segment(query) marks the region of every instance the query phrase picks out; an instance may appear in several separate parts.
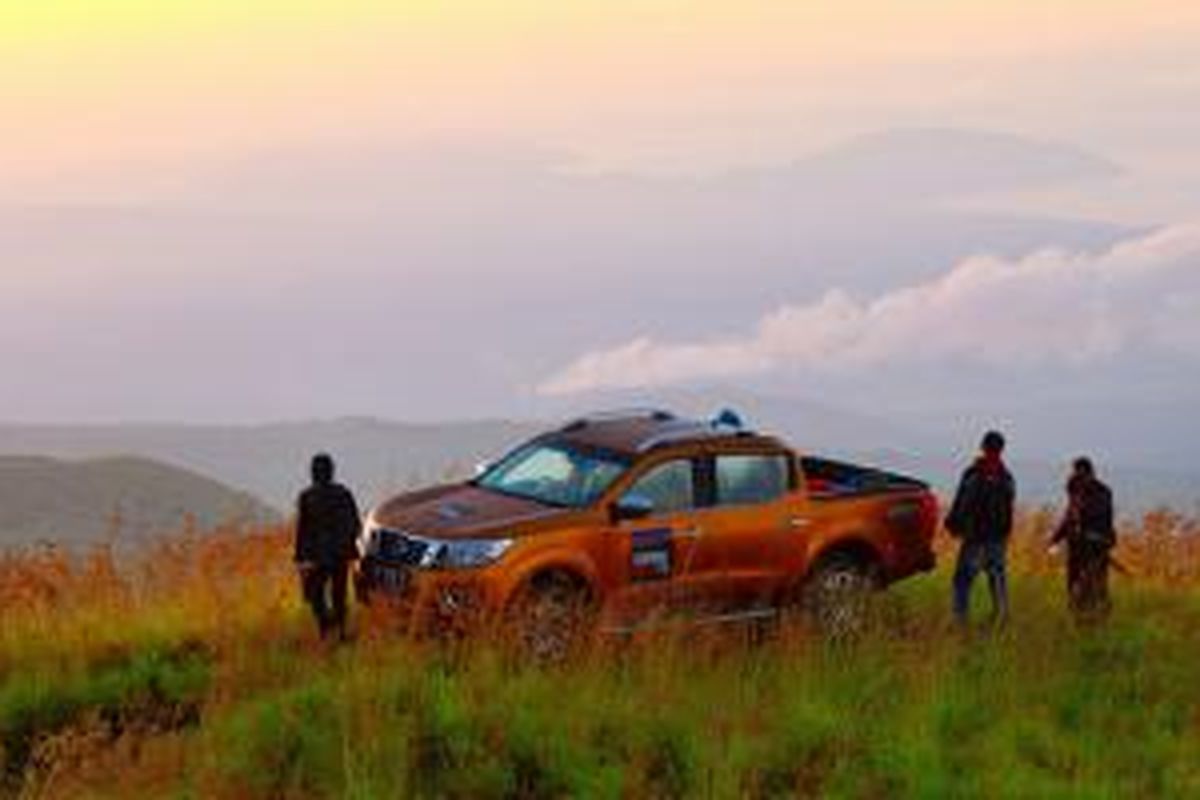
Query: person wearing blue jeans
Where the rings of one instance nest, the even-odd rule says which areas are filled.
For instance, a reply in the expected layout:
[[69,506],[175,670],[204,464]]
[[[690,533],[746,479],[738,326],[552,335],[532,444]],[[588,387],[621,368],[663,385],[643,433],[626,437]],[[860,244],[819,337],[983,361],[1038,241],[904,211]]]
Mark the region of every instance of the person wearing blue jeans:
[[964,624],[968,621],[971,590],[975,579],[981,570],[986,573],[993,604],[993,621],[1001,624],[1007,620],[1009,609],[1006,570],[1007,546],[1012,528],[1016,491],[1015,482],[1002,457],[1005,446],[1004,436],[996,431],[989,431],[983,438],[980,455],[964,473],[945,523],[947,530],[961,541],[953,583],[953,611],[957,621]]
[[993,619],[1001,623],[1008,618],[1008,599],[1006,569],[1007,541],[1000,539],[965,540],[960,547],[953,582],[953,609],[956,620],[964,624],[968,620],[970,595],[975,578],[981,570],[986,573],[993,606]]

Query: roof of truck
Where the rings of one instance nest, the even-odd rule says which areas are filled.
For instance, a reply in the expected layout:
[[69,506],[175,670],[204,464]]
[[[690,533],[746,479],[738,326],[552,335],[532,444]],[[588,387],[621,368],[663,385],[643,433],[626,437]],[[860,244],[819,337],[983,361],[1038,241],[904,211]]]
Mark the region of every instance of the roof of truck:
[[725,419],[711,422],[677,416],[669,411],[654,409],[633,409],[584,416],[573,420],[551,435],[575,444],[631,455],[641,454],[660,447],[698,442],[745,441],[780,446],[780,442],[773,437],[758,434],[730,422],[738,418],[722,414]]

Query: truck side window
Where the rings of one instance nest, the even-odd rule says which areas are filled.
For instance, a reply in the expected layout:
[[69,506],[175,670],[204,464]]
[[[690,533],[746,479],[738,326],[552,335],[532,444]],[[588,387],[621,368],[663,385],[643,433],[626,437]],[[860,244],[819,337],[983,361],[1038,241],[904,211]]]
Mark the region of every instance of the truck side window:
[[654,466],[634,482],[625,495],[639,496],[653,502],[654,514],[673,513],[695,508],[695,496],[692,461],[688,459],[678,459]]
[[786,494],[791,480],[788,459],[784,455],[748,454],[744,455],[721,455],[716,458],[716,501],[718,505],[734,505],[757,504],[774,501]]

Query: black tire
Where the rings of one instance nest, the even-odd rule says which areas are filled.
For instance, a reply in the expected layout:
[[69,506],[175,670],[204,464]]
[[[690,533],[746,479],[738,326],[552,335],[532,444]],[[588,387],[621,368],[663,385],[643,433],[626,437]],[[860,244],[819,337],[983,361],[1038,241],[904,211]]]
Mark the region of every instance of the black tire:
[[511,605],[507,614],[507,628],[509,642],[523,659],[541,664],[554,664],[566,661],[591,639],[594,628],[595,613],[586,586],[573,575],[556,571],[538,575],[521,590]]
[[799,596],[800,611],[806,623],[830,640],[838,641],[858,638],[869,628],[873,615],[873,600],[879,589],[878,569],[870,562],[850,554],[834,554],[818,563],[803,584]]

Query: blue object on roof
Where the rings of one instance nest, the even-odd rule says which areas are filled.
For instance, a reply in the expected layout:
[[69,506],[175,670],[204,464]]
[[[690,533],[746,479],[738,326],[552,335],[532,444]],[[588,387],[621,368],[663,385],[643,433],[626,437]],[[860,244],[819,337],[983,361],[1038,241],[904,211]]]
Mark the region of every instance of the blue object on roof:
[[744,422],[739,414],[730,408],[724,408],[713,419],[712,424],[714,428],[727,428],[739,431],[745,428]]

